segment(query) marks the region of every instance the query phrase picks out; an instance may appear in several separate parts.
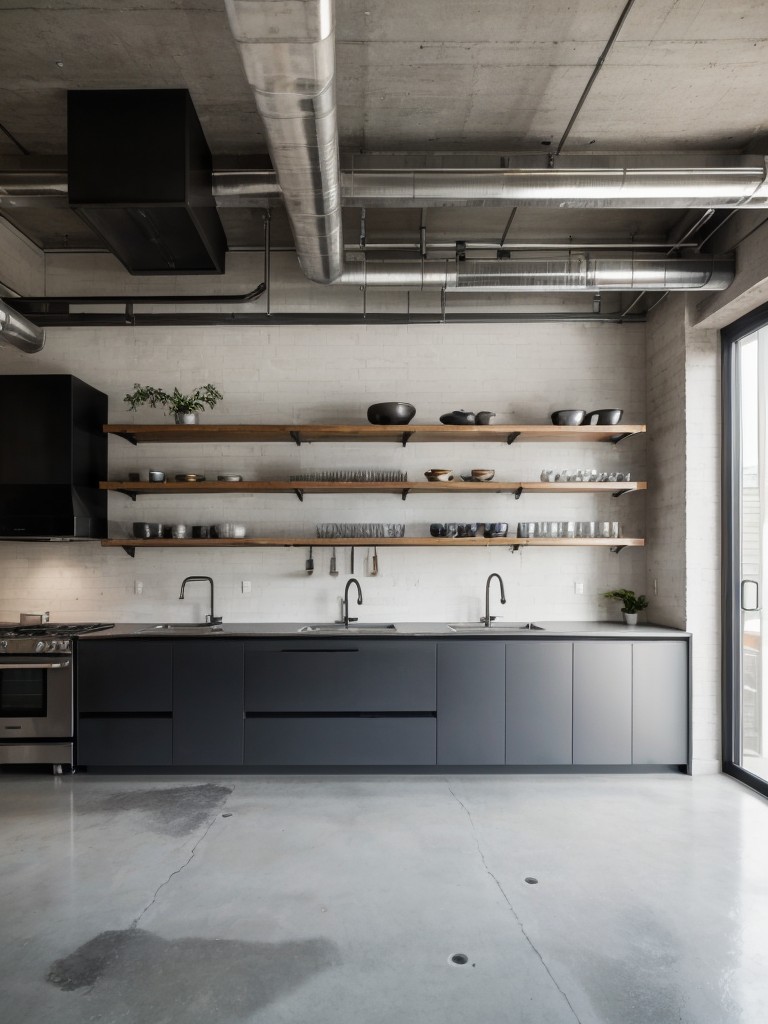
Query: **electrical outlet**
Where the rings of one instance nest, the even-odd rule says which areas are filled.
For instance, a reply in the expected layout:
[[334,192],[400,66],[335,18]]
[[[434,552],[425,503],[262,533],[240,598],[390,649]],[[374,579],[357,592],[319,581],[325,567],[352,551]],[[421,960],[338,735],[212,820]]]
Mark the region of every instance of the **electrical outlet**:
[[578,595],[584,595],[584,586],[583,582],[578,581],[574,583],[574,593]]
[[142,581],[136,580],[134,584],[134,592],[137,596],[143,594],[144,585]]
[[242,580],[241,583],[242,594],[250,594],[252,590],[251,580]]

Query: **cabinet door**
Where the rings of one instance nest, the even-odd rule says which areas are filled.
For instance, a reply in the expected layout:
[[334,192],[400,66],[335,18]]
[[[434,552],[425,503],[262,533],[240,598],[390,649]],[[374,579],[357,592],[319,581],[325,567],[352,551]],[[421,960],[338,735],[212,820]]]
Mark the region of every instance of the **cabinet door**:
[[78,711],[86,712],[170,712],[172,707],[172,645],[164,640],[118,640],[106,639],[80,641],[77,646]]
[[383,717],[335,716],[330,715],[317,717],[249,717],[246,722],[245,741],[245,764],[271,766],[365,766],[386,765],[419,766],[435,764],[435,718],[431,716],[416,716],[405,718],[390,716]]
[[572,735],[573,644],[569,642],[543,641],[537,639],[533,641],[513,641],[506,644],[506,763],[512,765],[564,765],[573,763]]
[[253,642],[246,644],[245,663],[245,704],[247,712],[434,712],[436,707],[436,646],[434,642],[392,640],[380,641],[362,639],[351,640],[298,640]]
[[632,643],[576,642],[574,646],[573,735],[573,764],[597,764],[601,765],[630,764],[632,760]]
[[79,720],[76,741],[76,755],[78,765],[130,767],[139,766],[170,766],[172,762],[172,724],[170,712],[154,718],[108,717],[90,716]]
[[683,641],[650,641],[633,645],[633,764],[685,764],[688,759],[688,656],[687,643]]
[[504,763],[504,707],[505,695],[504,672],[504,644],[482,640],[445,642],[437,645],[437,763],[445,765],[500,765]]
[[173,644],[173,763],[177,765],[240,765],[243,761],[243,643],[217,640],[187,640]]

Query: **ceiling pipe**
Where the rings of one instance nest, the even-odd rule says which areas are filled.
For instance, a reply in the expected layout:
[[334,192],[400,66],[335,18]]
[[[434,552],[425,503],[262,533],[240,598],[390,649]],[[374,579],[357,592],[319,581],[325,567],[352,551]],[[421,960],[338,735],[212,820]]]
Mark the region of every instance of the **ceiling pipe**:
[[293,0],[289,4],[270,0],[225,0],[229,22],[265,128],[267,143],[293,232],[299,262],[305,275],[314,282],[329,283],[341,277],[343,263],[340,168],[335,95],[335,48],[333,0]]
[[563,258],[486,260],[416,260],[347,262],[340,283],[364,288],[373,287],[407,288],[411,290],[426,290],[504,292],[627,291],[635,290],[702,291],[723,290],[733,282],[736,262],[728,258],[706,259],[594,259],[584,255]]
[[0,342],[13,346],[25,353],[30,354],[38,353],[43,349],[45,341],[45,331],[32,323],[7,305],[4,301],[0,299]]
[[[338,176],[343,206],[398,207],[502,206],[506,205],[569,208],[727,208],[765,208],[768,204],[768,177],[765,158],[758,164],[718,167],[622,167],[468,169],[395,169],[342,171]],[[285,195],[273,170],[221,170],[213,172],[213,196],[218,207],[265,206]],[[0,172],[0,207],[47,206],[68,206],[66,172]],[[310,223],[317,219],[313,212]]]

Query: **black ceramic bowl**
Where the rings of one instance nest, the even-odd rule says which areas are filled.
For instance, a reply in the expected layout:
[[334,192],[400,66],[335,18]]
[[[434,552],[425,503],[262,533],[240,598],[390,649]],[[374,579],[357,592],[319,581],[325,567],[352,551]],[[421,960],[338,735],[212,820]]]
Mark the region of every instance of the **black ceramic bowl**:
[[484,533],[485,538],[502,537],[507,536],[508,530],[508,523],[486,523]]
[[621,421],[623,414],[623,410],[619,409],[601,409],[587,413],[585,419],[588,424],[601,425],[616,425]]
[[393,402],[376,403],[367,409],[367,417],[370,423],[376,425],[400,425],[409,423],[415,415],[416,411],[415,407],[409,403]]
[[444,537],[446,534],[446,529],[445,524],[434,523],[430,525],[430,532],[431,536],[436,537]]
[[555,411],[551,413],[551,420],[554,425],[565,426],[578,426],[582,424],[586,415],[585,410],[580,410],[571,409]]

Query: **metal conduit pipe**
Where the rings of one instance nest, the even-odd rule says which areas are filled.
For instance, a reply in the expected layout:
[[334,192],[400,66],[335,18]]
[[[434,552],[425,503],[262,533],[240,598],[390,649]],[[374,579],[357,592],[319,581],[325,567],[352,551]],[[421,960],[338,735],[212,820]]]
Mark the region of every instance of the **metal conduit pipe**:
[[329,283],[341,276],[343,264],[343,243],[341,217],[341,192],[335,94],[334,16],[332,0],[294,0],[290,3],[278,3],[267,0],[225,0],[229,22],[265,128],[268,147],[292,227],[298,259],[305,275],[317,283]]
[[0,300],[0,343],[11,345],[28,354],[34,354],[40,352],[44,346],[45,340],[45,330],[31,323],[31,322],[9,307],[4,301]]
[[348,262],[339,283],[361,287],[385,287],[418,290],[444,289],[448,291],[531,292],[665,290],[723,290],[732,283],[736,264],[733,259],[594,259],[586,257],[533,260],[480,260],[374,261]]

